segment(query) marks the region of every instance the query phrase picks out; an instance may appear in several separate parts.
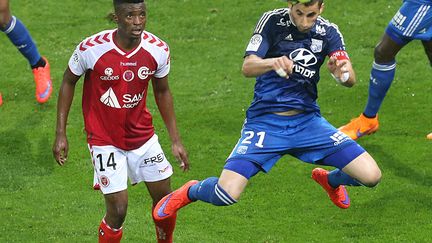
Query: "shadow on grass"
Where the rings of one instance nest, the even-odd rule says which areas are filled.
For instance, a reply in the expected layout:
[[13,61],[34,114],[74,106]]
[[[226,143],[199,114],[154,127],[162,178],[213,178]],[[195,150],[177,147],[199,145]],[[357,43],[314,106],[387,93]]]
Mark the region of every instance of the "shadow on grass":
[[2,171],[0,179],[0,188],[9,191],[15,191],[20,190],[30,182],[34,183],[38,176],[48,175],[52,173],[55,164],[53,161],[51,151],[51,140],[46,132],[41,128],[42,114],[32,114],[16,124],[15,128],[6,131],[0,132],[0,163],[2,167]]
[[[365,144],[365,148],[375,157],[386,158],[376,162],[381,167],[385,167],[386,170],[390,170],[391,174],[409,181],[410,183],[421,186],[432,186],[432,175],[425,173],[419,172],[423,169],[409,163],[412,161],[406,161],[403,159],[399,158],[395,152],[391,150],[385,150],[382,146],[374,144],[375,145]],[[386,177],[386,171],[383,171],[383,181]]]

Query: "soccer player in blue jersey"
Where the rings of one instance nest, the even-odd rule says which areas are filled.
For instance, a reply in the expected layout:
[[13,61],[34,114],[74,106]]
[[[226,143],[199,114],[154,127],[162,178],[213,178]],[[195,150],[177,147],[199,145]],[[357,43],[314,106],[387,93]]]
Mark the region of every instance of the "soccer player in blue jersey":
[[[432,67],[432,0],[404,0],[402,5],[388,25],[381,40],[375,48],[373,66],[371,72],[370,78],[368,102],[362,114],[361,115],[339,129],[353,139],[357,139],[365,135],[371,134],[377,131],[379,127],[378,116],[377,114],[384,99],[391,85],[395,75],[396,65],[396,56],[402,48],[411,41],[416,39],[421,40],[428,58]],[[426,137],[432,140],[432,133]]]
[[[28,61],[31,67],[36,85],[36,99],[39,103],[43,103],[47,102],[52,92],[52,83],[50,73],[50,66],[46,58],[42,57],[39,53],[36,46],[24,24],[19,19],[12,15],[9,6],[9,0],[0,0],[0,30],[6,34],[10,40],[25,57]],[[2,98],[0,92],[0,106],[2,103]]]
[[246,50],[242,71],[246,77],[256,77],[254,98],[246,114],[246,118],[239,141],[228,158],[220,177],[211,177],[201,181],[191,180],[179,189],[167,195],[158,203],[153,212],[154,217],[161,220],[173,216],[178,209],[194,201],[200,200],[218,206],[232,205],[238,201],[250,178],[261,171],[268,172],[282,156],[287,154],[311,164],[334,166],[338,168],[330,172],[318,167],[312,171],[312,178],[324,188],[335,205],[344,209],[350,207],[350,200],[344,185],[373,187],[380,181],[381,171],[372,157],[358,144],[326,121],[321,115],[316,102],[320,68],[328,56],[327,68],[339,83],[350,88],[355,82],[355,74],[345,49],[344,40],[337,26],[319,16],[324,8],[322,0],[303,0],[301,1],[288,1],[288,8],[277,9],[265,13],[258,22]]

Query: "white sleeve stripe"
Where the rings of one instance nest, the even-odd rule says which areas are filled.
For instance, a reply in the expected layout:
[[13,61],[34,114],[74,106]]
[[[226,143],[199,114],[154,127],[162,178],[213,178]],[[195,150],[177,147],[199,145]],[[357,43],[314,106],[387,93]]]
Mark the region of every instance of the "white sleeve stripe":
[[407,28],[403,34],[408,36],[412,36],[412,35],[423,19],[430,7],[431,6],[422,5],[417,12],[413,20],[412,20]]
[[271,16],[282,13],[285,11],[287,11],[287,9],[277,9],[265,13],[258,22],[258,23],[255,29],[254,33],[261,33],[264,27],[270,18]]

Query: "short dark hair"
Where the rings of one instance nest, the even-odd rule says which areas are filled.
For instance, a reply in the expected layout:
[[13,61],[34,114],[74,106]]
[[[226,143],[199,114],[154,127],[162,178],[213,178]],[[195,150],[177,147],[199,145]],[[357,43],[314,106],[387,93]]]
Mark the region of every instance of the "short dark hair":
[[319,6],[321,6],[324,0],[287,0],[287,1],[292,3],[294,5],[300,3],[306,5],[304,6],[309,6],[313,5],[318,2]]
[[119,6],[119,5],[127,3],[143,3],[145,6],[145,4],[144,0],[113,0],[113,3],[115,11],[117,11]]
[[143,0],[113,0],[113,4],[116,5],[124,3],[142,3],[145,1]]

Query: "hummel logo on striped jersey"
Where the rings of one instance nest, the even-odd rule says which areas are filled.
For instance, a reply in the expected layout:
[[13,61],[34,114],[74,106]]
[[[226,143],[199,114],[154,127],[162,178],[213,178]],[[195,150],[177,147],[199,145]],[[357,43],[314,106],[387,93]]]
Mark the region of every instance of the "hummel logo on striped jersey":
[[331,136],[330,137],[334,142],[335,140],[334,145],[336,146],[350,139],[349,138],[347,135],[340,131],[338,131],[338,132],[334,134]]
[[115,108],[121,109],[121,107],[115,94],[112,88],[110,88],[101,96],[100,101],[104,104],[110,107]]

